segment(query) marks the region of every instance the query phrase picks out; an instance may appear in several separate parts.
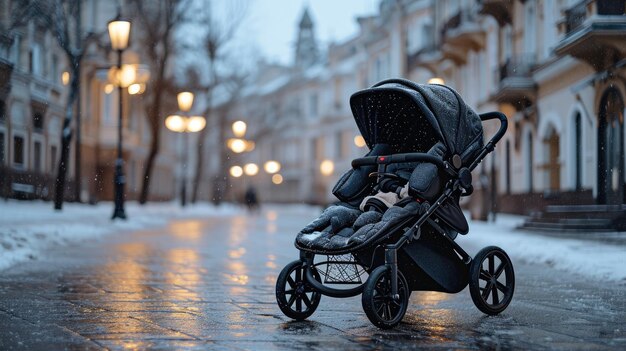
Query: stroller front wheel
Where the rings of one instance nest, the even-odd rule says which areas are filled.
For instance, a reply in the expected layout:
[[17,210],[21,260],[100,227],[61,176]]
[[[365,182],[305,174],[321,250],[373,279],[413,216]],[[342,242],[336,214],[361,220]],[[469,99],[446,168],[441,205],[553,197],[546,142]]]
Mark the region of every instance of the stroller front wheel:
[[515,279],[513,266],[511,260],[504,250],[495,246],[490,246],[484,248],[477,253],[470,266],[469,288],[471,297],[476,307],[485,314],[492,315],[498,314],[505,310],[511,301],[514,293]]
[[397,300],[392,297],[391,290],[391,271],[388,267],[383,265],[373,270],[365,284],[362,296],[362,307],[368,318],[374,325],[382,329],[389,329],[395,327],[403,318],[407,310],[410,291],[407,282],[402,274],[398,269],[398,293],[399,297]]
[[[321,293],[315,290],[306,282],[304,269],[302,261],[296,260],[285,266],[277,278],[276,287],[276,297],[278,305],[282,312],[288,317],[297,320],[304,320],[314,313],[321,299]],[[313,266],[306,269],[313,269],[312,273],[316,280],[322,281],[317,271]]]

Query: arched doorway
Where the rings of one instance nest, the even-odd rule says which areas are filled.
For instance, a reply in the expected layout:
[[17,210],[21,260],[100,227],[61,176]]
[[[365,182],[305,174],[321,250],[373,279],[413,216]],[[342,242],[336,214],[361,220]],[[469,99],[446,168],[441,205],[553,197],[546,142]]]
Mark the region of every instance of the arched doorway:
[[543,140],[545,153],[544,158],[545,162],[543,167],[546,174],[548,189],[551,191],[558,191],[560,188],[560,164],[559,160],[560,156],[560,136],[554,127],[550,126],[548,134]]
[[611,87],[605,91],[600,101],[598,131],[598,203],[605,204],[621,204],[624,200],[624,150],[623,119],[624,103],[619,91],[615,88]]

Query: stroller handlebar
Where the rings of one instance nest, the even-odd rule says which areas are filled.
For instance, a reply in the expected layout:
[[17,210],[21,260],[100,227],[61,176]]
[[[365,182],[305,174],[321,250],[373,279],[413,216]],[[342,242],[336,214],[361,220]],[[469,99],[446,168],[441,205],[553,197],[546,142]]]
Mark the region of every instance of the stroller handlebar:
[[489,112],[480,114],[481,121],[486,121],[496,119],[500,120],[500,125],[499,129],[489,142],[493,145],[497,144],[504,135],[508,127],[508,121],[506,115],[500,112],[496,111],[494,112]]
[[368,156],[360,158],[354,159],[351,164],[353,168],[356,168],[362,166],[382,164],[403,163],[406,162],[429,162],[434,164],[441,168],[445,167],[443,162],[440,158],[430,155],[423,153],[402,153],[400,154],[396,154],[380,156]]

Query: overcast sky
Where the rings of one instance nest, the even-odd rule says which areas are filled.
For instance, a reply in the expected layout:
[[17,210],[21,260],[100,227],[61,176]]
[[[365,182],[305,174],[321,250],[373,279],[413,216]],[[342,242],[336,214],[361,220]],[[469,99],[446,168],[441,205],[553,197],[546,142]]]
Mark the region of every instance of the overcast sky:
[[307,5],[315,25],[317,39],[322,49],[331,41],[341,41],[357,33],[358,25],[355,20],[356,16],[369,15],[376,13],[379,0],[248,0],[247,5],[247,16],[239,32],[238,40],[245,44],[250,39],[250,45],[256,44],[257,48],[261,55],[273,61],[284,63],[291,63],[293,59],[293,48],[297,35],[297,26],[304,10]]

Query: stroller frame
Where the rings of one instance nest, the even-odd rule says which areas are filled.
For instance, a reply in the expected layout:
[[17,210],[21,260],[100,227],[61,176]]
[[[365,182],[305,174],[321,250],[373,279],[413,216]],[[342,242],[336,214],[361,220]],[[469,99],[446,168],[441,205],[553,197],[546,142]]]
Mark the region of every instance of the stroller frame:
[[[499,112],[490,112],[479,115],[482,122],[499,119],[500,127],[493,137],[482,148],[468,167],[462,167],[461,159],[457,154],[452,157],[451,162],[423,153],[406,153],[381,156],[371,156],[353,159],[352,168],[368,165],[377,165],[379,174],[385,172],[387,165],[394,163],[409,162],[429,162],[434,164],[449,177],[440,196],[418,217],[410,217],[402,220],[381,236],[342,251],[324,252],[295,245],[300,251],[300,258],[287,266],[278,278],[276,288],[277,300],[280,308],[288,316],[297,320],[305,319],[313,313],[322,295],[339,298],[350,297],[363,294],[363,307],[370,321],[379,328],[392,328],[400,322],[406,311],[409,291],[418,290],[439,291],[453,293],[461,291],[469,284],[471,297],[475,305],[484,313],[494,315],[503,311],[511,301],[514,289],[514,275],[512,263],[504,250],[494,246],[486,247],[473,258],[454,240],[456,234],[452,236],[431,218],[436,211],[453,196],[460,194],[467,196],[473,192],[471,171],[475,169],[490,152],[494,151],[496,144],[505,134],[508,124],[506,116]],[[452,254],[463,263],[456,266],[451,274],[461,273],[457,281],[451,286],[445,286],[410,289],[405,278],[401,277],[398,265],[398,254],[401,248],[414,241],[419,241],[422,234],[422,226],[427,223],[453,250]],[[363,265],[369,274],[367,281],[353,288],[341,289],[327,286],[323,284],[315,267],[324,264],[355,264],[350,261],[326,261],[315,264],[314,259],[316,254],[336,255],[357,252],[367,245],[375,247],[371,253],[371,264]],[[292,286],[292,298],[287,302],[285,295],[289,291],[284,288],[292,284],[288,280],[294,269],[298,269],[295,280],[301,279],[301,283],[296,284],[300,291],[313,293],[310,298],[306,296],[303,302],[309,307],[303,312],[293,311],[286,303],[292,305],[297,292],[296,285]],[[404,305],[397,309],[397,313],[388,308],[387,317],[383,310],[382,316],[376,311],[372,302],[377,298],[381,300],[381,295],[375,291],[382,281],[390,286],[384,297],[397,304],[404,299]],[[505,286],[497,280],[503,272],[507,275]],[[505,295],[502,301],[498,300],[497,288]],[[494,265],[495,256],[501,263],[496,270]],[[384,250],[384,261],[381,265],[380,249]],[[487,281],[485,287],[480,287],[480,280]],[[396,241],[388,242],[392,236],[397,237]],[[485,269],[482,263],[488,263],[489,267]],[[298,300],[296,305],[302,306],[302,302]],[[491,304],[487,299],[492,294]],[[372,245],[384,241],[388,243]],[[375,255],[379,256],[377,265]],[[344,284],[355,284],[353,281]]]

